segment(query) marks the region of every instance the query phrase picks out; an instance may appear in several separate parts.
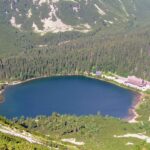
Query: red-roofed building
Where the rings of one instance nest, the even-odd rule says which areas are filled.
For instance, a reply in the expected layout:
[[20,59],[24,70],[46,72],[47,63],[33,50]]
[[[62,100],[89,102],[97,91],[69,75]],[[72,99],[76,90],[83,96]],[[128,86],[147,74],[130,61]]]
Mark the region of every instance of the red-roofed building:
[[147,84],[147,82],[140,78],[138,78],[134,76],[128,76],[127,83],[140,87],[145,87]]

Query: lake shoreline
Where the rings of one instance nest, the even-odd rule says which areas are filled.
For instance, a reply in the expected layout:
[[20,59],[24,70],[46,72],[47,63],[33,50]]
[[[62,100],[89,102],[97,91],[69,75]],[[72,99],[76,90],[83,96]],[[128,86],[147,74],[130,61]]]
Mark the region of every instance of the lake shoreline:
[[129,115],[125,118],[121,118],[124,120],[130,123],[136,123],[139,116],[136,110],[142,102],[143,101],[144,93],[139,91],[139,90],[132,88],[122,85],[118,84],[112,80],[108,80],[104,78],[90,75],[80,74],[71,74],[65,75],[57,74],[59,75],[45,76],[32,78],[22,81],[16,81],[6,82],[6,85],[4,89],[0,90],[0,103],[3,103],[4,101],[3,97],[3,93],[8,86],[12,86],[25,83],[30,81],[46,78],[55,77],[72,76],[80,76],[93,79],[102,81],[110,83],[115,85],[137,93],[137,95],[134,101],[133,102],[132,106],[129,109]]
[[132,92],[136,92],[137,96],[136,97],[133,101],[133,104],[131,106],[128,111],[129,111],[129,115],[127,117],[123,118],[120,119],[127,121],[129,123],[136,123],[138,122],[137,119],[139,116],[139,115],[136,110],[137,110],[142,103],[145,95],[144,96],[144,92],[136,89],[137,88],[132,88],[118,83],[112,80],[109,80],[105,78],[98,78],[95,76],[91,76],[87,75],[84,77],[87,77],[98,80],[107,82],[123,88],[129,90],[134,91]]
[[0,90],[0,104],[4,102],[3,94],[4,90]]
[[130,123],[137,123],[138,121],[137,120],[139,116],[139,115],[136,110],[138,109],[140,105],[143,101],[144,97],[144,94],[139,94],[139,96],[138,94],[136,98],[135,98],[131,107],[129,110],[129,114],[127,118],[124,119],[126,120]]

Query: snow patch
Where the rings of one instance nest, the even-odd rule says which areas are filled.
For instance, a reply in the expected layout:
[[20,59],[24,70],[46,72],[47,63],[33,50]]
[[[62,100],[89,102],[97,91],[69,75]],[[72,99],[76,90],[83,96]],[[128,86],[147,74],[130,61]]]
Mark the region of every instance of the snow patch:
[[27,14],[27,17],[30,18],[31,18],[32,14],[32,10],[30,8]]
[[88,0],[85,0],[85,4],[88,5]]
[[129,15],[122,1],[121,0],[117,0],[120,2],[122,9],[126,15],[128,18],[129,16]]
[[100,15],[104,16],[105,15],[107,14],[96,4],[94,4],[94,5],[97,9]]
[[46,0],[33,0],[33,4],[37,4],[41,6],[43,6],[41,5],[45,3],[50,4],[50,2],[55,3],[59,2],[59,0],[50,0],[52,1]]
[[113,136],[116,138],[135,138],[146,141],[148,143],[150,143],[150,137],[149,137],[143,134],[139,133],[137,134],[127,134],[119,136],[115,135]]
[[80,146],[84,145],[86,143],[82,142],[77,142],[75,138],[70,138],[72,139],[63,139],[60,141],[66,142]]
[[35,32],[40,32],[42,31],[38,29],[37,25],[33,22],[33,23],[32,27]]
[[[44,47],[48,47],[48,45],[46,44],[44,45],[38,45],[38,47],[43,48]],[[40,120],[37,119],[34,121],[38,122]]]
[[[63,24],[60,20],[58,20],[54,22],[50,21],[49,23],[49,21],[45,22],[46,24],[45,23],[45,28],[42,30],[41,31],[33,21],[33,23],[32,27],[35,33],[38,33],[42,35],[42,36],[49,32],[56,33],[60,32],[73,31],[73,30],[76,31],[86,33],[90,31],[91,30],[91,26],[90,26],[87,24],[81,24],[77,26],[72,26]],[[50,23],[52,24],[49,24]]]
[[[42,19],[41,21],[43,24],[43,30],[38,29],[37,25],[33,22],[33,25],[32,26],[35,32],[40,33],[42,35],[43,35],[49,32],[55,33],[68,31],[77,30],[75,31],[88,32],[91,28],[91,26],[87,24],[81,24],[77,26],[74,26],[68,25],[62,22],[63,21],[59,18],[58,17],[56,13],[57,13],[58,9],[55,5],[54,7],[54,4],[50,4],[49,7],[51,11],[49,13],[49,17],[47,18]],[[53,18],[54,16],[55,20],[53,20]]]
[[19,12],[19,10],[20,9],[16,8],[16,12]]
[[[42,24],[43,22],[44,32],[50,32],[50,31],[55,33],[59,32],[70,31],[74,29],[69,25],[64,24],[61,20],[61,19],[58,18],[56,14],[57,10],[56,6],[55,8],[54,5],[51,5],[49,6],[51,11],[50,10],[49,17],[50,18],[45,18],[41,20]],[[56,20],[54,21],[52,20],[53,16],[54,16]]]
[[114,24],[114,22],[106,20],[104,20],[105,23]]
[[134,145],[134,143],[133,143],[129,142],[125,144],[128,146]]
[[66,1],[70,1],[75,3],[79,3],[75,0],[63,0]]
[[75,12],[79,12],[80,8],[80,6],[73,6],[73,11]]
[[21,26],[21,24],[17,24],[16,22],[16,18],[12,16],[12,18],[10,20],[11,25],[16,28],[21,29],[22,24]]

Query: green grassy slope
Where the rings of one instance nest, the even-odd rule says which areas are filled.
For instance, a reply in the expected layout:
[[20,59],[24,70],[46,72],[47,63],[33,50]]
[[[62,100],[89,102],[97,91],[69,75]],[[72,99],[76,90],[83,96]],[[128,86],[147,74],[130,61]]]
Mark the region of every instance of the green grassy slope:
[[[32,131],[44,134],[49,135],[49,137],[54,137],[57,139],[65,139],[76,138],[76,140],[81,142],[81,141],[85,143],[85,145],[79,147],[79,149],[84,150],[101,150],[113,150],[117,149],[118,150],[139,150],[143,149],[148,150],[150,147],[150,145],[143,140],[138,139],[134,138],[115,138],[114,135],[124,135],[130,133],[142,133],[149,130],[146,129],[148,128],[144,128],[140,123],[136,124],[130,124],[126,122],[112,118],[106,117],[106,118],[99,116],[86,116],[82,117],[70,116],[64,116],[54,115],[50,117],[37,117],[38,122],[35,121],[35,118],[31,119],[24,120],[20,120],[18,123],[21,121],[24,125],[28,126],[28,129]],[[127,145],[127,143],[133,143],[133,145]],[[146,135],[150,135],[148,132]]]
[[46,147],[35,144],[32,144],[20,138],[19,138],[12,136],[6,134],[0,133],[0,149],[3,150],[13,150],[11,149],[20,150],[28,150],[26,149],[31,150],[36,150],[34,149],[41,150],[48,150],[48,148],[46,148]]

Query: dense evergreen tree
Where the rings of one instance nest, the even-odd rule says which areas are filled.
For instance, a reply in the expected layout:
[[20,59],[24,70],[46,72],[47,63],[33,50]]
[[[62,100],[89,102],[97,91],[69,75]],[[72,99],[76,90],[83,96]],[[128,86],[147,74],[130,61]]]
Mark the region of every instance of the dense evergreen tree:
[[[51,39],[46,42],[47,46],[39,47],[35,46],[26,48],[15,55],[0,58],[0,79],[19,79],[23,80],[34,77],[44,76],[44,75],[48,76],[58,74],[69,74],[82,73],[85,71],[91,72],[93,67],[97,70],[108,71],[114,72],[124,76],[129,75],[136,75],[143,78],[150,80],[150,68],[149,70],[150,62],[150,36],[149,27],[148,27],[144,29],[139,28],[130,32],[124,33],[120,33],[113,35],[105,35],[103,38],[101,34],[89,34],[86,36],[82,36],[76,39],[70,41],[64,42],[59,42],[60,38],[58,37],[52,39],[56,42],[52,43]],[[67,36],[62,34],[61,39],[65,38]],[[26,37],[24,34],[24,38]]]

